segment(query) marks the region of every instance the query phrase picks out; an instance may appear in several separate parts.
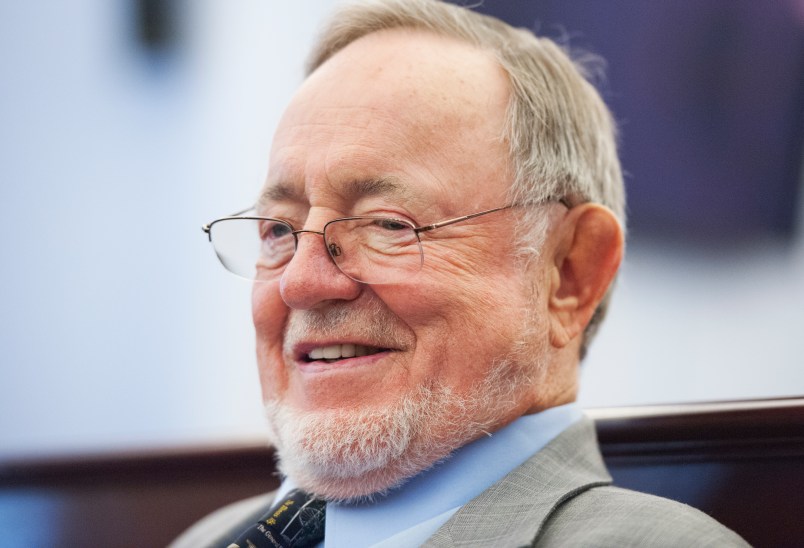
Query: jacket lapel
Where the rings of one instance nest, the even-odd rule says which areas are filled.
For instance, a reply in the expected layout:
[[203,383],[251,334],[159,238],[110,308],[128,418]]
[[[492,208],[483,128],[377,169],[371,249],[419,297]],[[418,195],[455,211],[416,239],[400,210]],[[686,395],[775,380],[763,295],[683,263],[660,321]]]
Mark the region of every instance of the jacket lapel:
[[530,546],[551,513],[563,502],[592,487],[611,484],[612,480],[606,469],[599,451],[593,422],[585,417],[566,430],[531,458],[508,474],[499,482],[465,505],[423,545],[428,548],[454,546]]

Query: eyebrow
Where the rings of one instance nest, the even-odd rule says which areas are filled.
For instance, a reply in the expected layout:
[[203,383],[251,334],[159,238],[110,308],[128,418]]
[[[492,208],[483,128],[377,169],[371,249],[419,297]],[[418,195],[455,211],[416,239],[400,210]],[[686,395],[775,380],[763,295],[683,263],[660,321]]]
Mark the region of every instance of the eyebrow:
[[[408,202],[417,200],[415,196],[411,191],[409,187],[394,177],[384,177],[355,180],[343,186],[340,193],[344,198],[350,201],[355,201],[360,198],[377,196],[394,198],[399,200]],[[304,201],[305,197],[295,186],[281,182],[265,188],[261,193],[257,204],[262,205],[271,202]]]
[[414,197],[408,186],[401,183],[397,178],[391,177],[381,177],[383,178],[360,180],[356,181],[346,190],[350,198],[369,197],[381,196],[382,197],[390,197],[407,200],[412,200]]
[[301,201],[303,197],[293,186],[279,182],[278,184],[272,185],[263,189],[258,200],[258,205],[263,205],[268,202],[277,201]]

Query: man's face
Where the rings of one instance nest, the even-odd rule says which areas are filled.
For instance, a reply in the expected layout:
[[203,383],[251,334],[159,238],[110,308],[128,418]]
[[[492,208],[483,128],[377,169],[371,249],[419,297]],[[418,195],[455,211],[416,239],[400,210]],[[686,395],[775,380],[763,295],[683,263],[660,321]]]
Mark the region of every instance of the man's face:
[[[512,241],[518,210],[509,209],[422,234],[424,266],[416,276],[394,285],[364,285],[341,274],[328,255],[320,235],[301,233],[297,252],[278,281],[254,283],[253,310],[263,399],[308,416],[381,413],[425,388],[477,399],[477,387],[497,365],[497,375],[510,376],[491,380],[511,391],[502,413],[497,402],[481,401],[472,412],[477,423],[494,430],[538,406],[536,391],[529,383],[511,389],[516,371],[528,371],[533,381],[547,342],[538,298],[531,289],[540,282],[517,261]],[[507,146],[501,137],[509,92],[506,75],[490,57],[466,45],[420,32],[387,31],[366,36],[343,49],[309,77],[285,113],[273,141],[268,178],[259,213],[288,220],[297,228],[319,230],[331,219],[354,215],[384,215],[406,219],[419,226],[504,205],[511,180]],[[436,421],[426,426],[452,449],[468,440],[450,440],[450,427]],[[336,353],[342,346],[367,355],[331,360],[314,359],[318,349]],[[523,342],[525,324],[533,329]],[[483,415],[495,407],[493,418]]]

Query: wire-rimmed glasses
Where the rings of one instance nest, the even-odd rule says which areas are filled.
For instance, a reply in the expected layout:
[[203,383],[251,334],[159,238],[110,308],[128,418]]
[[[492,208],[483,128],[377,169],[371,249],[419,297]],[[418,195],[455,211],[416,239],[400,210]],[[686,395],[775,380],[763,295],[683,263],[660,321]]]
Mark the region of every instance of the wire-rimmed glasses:
[[307,233],[322,236],[326,250],[334,263],[347,277],[359,282],[369,284],[391,284],[407,280],[421,270],[424,260],[420,234],[449,225],[514,207],[516,203],[418,227],[404,219],[382,216],[354,216],[335,219],[326,223],[321,231],[295,229],[287,220],[247,215],[253,208],[214,221],[202,227],[224,267],[238,276],[255,281],[270,281],[280,277],[284,269],[295,253],[300,235]]

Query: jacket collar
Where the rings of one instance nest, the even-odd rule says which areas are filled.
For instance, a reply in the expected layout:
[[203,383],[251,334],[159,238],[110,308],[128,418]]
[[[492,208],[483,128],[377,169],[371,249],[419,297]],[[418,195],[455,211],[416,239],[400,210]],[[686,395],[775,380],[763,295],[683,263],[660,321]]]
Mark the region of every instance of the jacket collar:
[[423,545],[429,548],[451,546],[530,546],[553,511],[565,501],[593,487],[611,484],[612,480],[606,469],[598,447],[593,420],[584,417],[553,440],[543,449],[462,508]]

